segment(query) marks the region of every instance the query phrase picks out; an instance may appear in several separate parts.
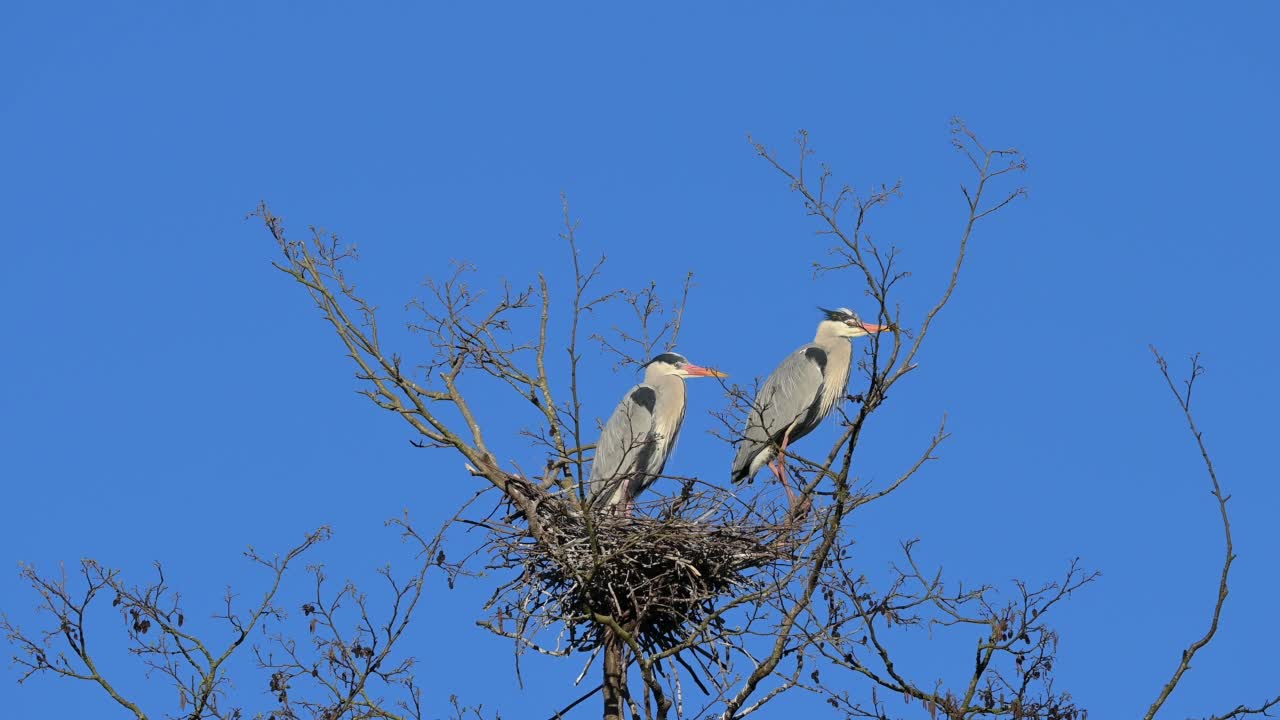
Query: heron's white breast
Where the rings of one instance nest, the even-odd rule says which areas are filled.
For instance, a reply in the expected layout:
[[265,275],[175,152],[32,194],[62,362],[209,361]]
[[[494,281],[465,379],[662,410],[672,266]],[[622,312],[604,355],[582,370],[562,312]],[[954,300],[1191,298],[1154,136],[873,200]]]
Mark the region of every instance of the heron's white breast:
[[654,410],[654,429],[658,436],[658,446],[664,456],[674,444],[685,414],[686,389],[684,380],[676,376],[666,376],[656,383],[658,392]]
[[838,339],[832,343],[824,343],[824,349],[827,353],[827,361],[824,374],[824,382],[819,405],[820,417],[826,417],[835,407],[847,392],[847,385],[850,372],[851,350],[851,345],[847,340]]

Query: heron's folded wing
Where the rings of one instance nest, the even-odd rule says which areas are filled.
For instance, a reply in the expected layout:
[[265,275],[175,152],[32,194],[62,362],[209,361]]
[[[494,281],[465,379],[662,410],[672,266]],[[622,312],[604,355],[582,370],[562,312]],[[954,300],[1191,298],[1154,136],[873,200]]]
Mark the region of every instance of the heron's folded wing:
[[734,476],[742,475],[754,457],[771,443],[780,440],[782,433],[796,421],[810,412],[820,396],[823,385],[823,369],[826,363],[826,354],[820,347],[806,346],[788,356],[768,378],[755,398],[734,465]]
[[656,391],[650,386],[641,384],[632,388],[617,407],[604,427],[595,451],[588,488],[590,498],[610,504],[622,500],[614,497],[621,484],[636,468],[637,462],[642,458],[651,439],[654,421],[653,409],[656,403]]
[[756,398],[753,413],[757,421],[756,429],[761,439],[774,439],[793,423],[807,415],[820,398],[823,385],[823,372],[826,362],[826,354],[821,348],[809,347],[791,354],[770,376]]

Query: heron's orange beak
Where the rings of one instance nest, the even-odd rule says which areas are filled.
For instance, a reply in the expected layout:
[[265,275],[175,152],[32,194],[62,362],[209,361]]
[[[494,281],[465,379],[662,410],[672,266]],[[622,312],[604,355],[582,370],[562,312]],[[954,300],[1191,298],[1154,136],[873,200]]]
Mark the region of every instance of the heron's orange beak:
[[869,334],[876,334],[891,329],[892,325],[880,325],[869,323],[862,323],[860,327],[865,330]]
[[713,377],[720,378],[727,377],[727,374],[716,370],[695,365],[691,363],[686,363],[682,368],[689,377]]

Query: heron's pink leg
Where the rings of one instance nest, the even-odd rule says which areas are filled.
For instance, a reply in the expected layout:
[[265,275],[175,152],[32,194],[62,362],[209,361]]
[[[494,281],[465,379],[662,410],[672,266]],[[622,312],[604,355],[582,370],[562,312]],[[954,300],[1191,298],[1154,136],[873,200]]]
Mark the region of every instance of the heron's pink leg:
[[798,505],[796,495],[785,478],[785,454],[787,445],[789,441],[789,434],[784,434],[778,461],[781,473],[779,477],[788,496],[792,517],[798,517],[807,514],[811,506],[811,500],[806,496]]
[[788,496],[789,505],[794,506],[795,502],[795,496],[794,492],[789,485],[782,470],[779,469],[783,466],[781,462],[775,462],[771,461],[768,465],[769,468],[782,485]]
[[[624,489],[623,515],[629,517],[633,515],[635,501],[633,495],[628,490]],[[623,488],[629,487],[625,482]]]
[[795,494],[787,480],[786,475],[785,454],[787,445],[789,441],[789,433],[784,435],[780,451],[776,460],[776,469],[771,465],[788,496],[789,502],[793,507],[795,504]]

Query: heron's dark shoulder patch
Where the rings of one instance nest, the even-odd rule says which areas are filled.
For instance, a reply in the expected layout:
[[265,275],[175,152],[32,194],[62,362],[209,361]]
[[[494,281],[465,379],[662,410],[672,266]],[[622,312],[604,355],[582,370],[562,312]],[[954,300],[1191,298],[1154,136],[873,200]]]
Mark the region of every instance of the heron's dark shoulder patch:
[[630,396],[631,400],[652,413],[656,403],[656,392],[652,387],[641,385],[634,389]]
[[819,347],[809,347],[804,352],[806,358],[817,365],[820,371],[825,371],[825,367],[827,363],[827,353]]

